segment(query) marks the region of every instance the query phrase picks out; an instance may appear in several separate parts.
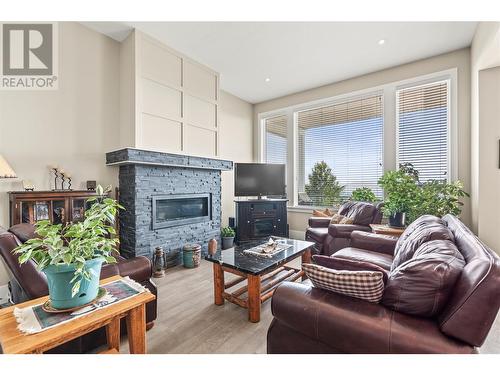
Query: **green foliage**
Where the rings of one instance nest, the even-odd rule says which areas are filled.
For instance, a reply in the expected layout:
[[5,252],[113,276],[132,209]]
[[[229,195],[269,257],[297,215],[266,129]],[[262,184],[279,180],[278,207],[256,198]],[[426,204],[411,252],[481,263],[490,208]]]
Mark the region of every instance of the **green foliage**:
[[42,270],[50,265],[75,265],[74,277],[71,281],[73,284],[72,289],[73,297],[78,291],[83,278],[90,279],[91,275],[85,265],[85,261],[99,258],[108,263],[115,263],[116,259],[112,255],[116,250],[116,246],[120,241],[114,237],[116,233],[113,226],[118,209],[123,209],[116,200],[106,197],[112,187],[108,187],[105,191],[99,185],[96,190],[98,196],[87,199],[91,206],[85,213],[84,221],[72,223],[66,226],[51,224],[48,220],[36,222],[35,231],[39,236],[27,241],[13,250],[14,254],[19,254],[19,263],[22,264],[31,259],[35,262],[38,270]]
[[459,181],[450,183],[440,180],[431,180],[424,183],[419,183],[419,173],[410,163],[400,164],[398,171],[388,171],[380,178],[379,183],[384,190],[386,198],[384,202],[383,210],[386,215],[390,215],[398,212],[405,212],[408,218],[408,222],[412,222],[420,216],[427,214],[433,215],[441,217],[449,213],[458,216],[461,212],[461,208],[463,204],[459,199],[470,196],[463,189],[463,184]]
[[368,202],[372,203],[377,201],[378,200],[376,196],[370,188],[364,187],[361,188],[353,189],[350,199],[351,200],[353,201]]
[[387,171],[378,181],[379,185],[384,189],[385,195],[383,210],[386,215],[391,215],[400,212],[404,212],[408,214],[413,208],[416,203],[415,201],[418,191],[418,179],[412,171],[405,167],[404,167],[394,171]]
[[221,228],[221,237],[225,237],[226,238],[231,237],[235,237],[235,232],[232,227],[227,226],[229,227],[225,227]]
[[309,183],[305,187],[305,191],[312,201],[314,206],[331,206],[336,203],[340,202],[340,197],[344,187],[339,184],[336,177],[332,172],[331,169],[324,160],[315,164],[309,177]]
[[420,216],[425,214],[429,214],[441,217],[449,213],[457,216],[460,215],[463,204],[460,200],[461,198],[470,196],[463,189],[463,185],[459,180],[452,183],[448,183],[444,181],[431,180],[420,185],[417,196],[415,199],[417,203],[410,213],[409,219],[413,221]]
[[414,166],[410,163],[400,163],[399,166],[399,171],[400,171],[405,174],[411,176],[413,176],[416,181],[418,182],[419,180],[419,174],[418,170],[414,168]]

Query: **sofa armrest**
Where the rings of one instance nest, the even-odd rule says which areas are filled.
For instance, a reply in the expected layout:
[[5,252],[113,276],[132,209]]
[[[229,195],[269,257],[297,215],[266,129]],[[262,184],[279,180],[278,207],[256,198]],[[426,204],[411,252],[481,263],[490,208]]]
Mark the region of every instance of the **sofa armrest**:
[[441,333],[437,322],[399,313],[380,305],[330,292],[307,285],[297,283],[285,282],[277,288],[272,299],[272,312],[276,320],[293,330],[315,341],[320,342],[344,353],[474,353],[474,347],[453,339]]
[[323,228],[327,228],[329,226],[331,219],[330,217],[310,217],[308,221],[309,227]]
[[360,231],[353,231],[351,234],[351,246],[354,247],[372,251],[392,255],[394,255],[394,251],[398,238],[393,236],[387,235],[376,234],[368,232]]
[[136,281],[141,283],[142,282],[149,280],[152,275],[151,263],[149,259],[143,256],[138,256],[133,258],[127,259],[120,259],[117,264],[119,271],[120,276],[125,277],[127,276]]
[[353,231],[371,231],[371,228],[368,226],[352,224],[332,224],[328,226],[328,231],[329,235],[335,238],[350,238]]
[[28,298],[31,299],[39,298],[48,294],[48,289],[46,275],[42,272],[38,271],[34,262],[30,260],[20,266],[18,259],[20,254],[13,254],[12,252],[19,244],[17,239],[12,233],[5,233],[0,236],[0,253],[10,274],[14,277]]

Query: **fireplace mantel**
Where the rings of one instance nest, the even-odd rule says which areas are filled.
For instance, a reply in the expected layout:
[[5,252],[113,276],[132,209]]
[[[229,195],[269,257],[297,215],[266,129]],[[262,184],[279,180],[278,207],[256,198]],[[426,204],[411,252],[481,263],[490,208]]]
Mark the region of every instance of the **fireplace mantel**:
[[233,162],[228,160],[216,159],[169,153],[144,150],[133,148],[126,148],[115,151],[109,152],[106,155],[106,165],[111,166],[117,165],[117,166],[129,164],[139,164],[156,166],[175,167],[203,169],[208,169],[224,171],[231,170],[233,169]]

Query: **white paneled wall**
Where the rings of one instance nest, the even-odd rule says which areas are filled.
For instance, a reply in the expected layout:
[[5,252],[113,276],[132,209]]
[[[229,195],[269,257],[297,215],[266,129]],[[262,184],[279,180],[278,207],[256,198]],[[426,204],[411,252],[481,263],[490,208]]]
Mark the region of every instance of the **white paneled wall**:
[[121,136],[123,147],[133,147],[157,151],[188,154],[198,156],[215,157],[219,156],[219,126],[218,122],[219,100],[219,77],[218,73],[186,57],[139,31],[134,31],[121,46],[121,80],[134,80],[133,85],[129,82],[122,86],[121,107],[123,133],[131,136]]

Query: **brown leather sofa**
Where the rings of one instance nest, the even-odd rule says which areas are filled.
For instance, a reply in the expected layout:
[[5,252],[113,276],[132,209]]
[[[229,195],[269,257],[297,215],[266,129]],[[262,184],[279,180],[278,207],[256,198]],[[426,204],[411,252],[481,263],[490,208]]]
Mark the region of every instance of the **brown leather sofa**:
[[[484,342],[499,310],[500,304],[500,257],[480,241],[468,228],[452,215],[446,215],[441,221],[449,232],[429,225],[419,232],[413,227],[407,229],[399,239],[363,232],[353,232],[351,246],[336,253],[332,257],[373,263],[386,270],[389,276],[399,267],[398,262],[419,264],[415,258],[432,252],[430,259],[435,260],[458,249],[462,269],[449,287],[447,297],[435,295],[426,296],[442,302],[442,308],[433,316],[420,316],[413,311],[402,312],[389,303],[390,307],[385,304],[386,294],[393,293],[387,284],[381,303],[375,304],[313,287],[309,284],[285,283],[276,289],[272,302],[272,311],[274,318],[268,330],[267,341],[267,353],[475,353]],[[421,262],[422,274],[413,274],[415,291],[426,285],[424,273],[430,271],[425,262]],[[410,298],[410,309],[416,309],[421,302],[407,294],[404,299]],[[441,275],[446,265],[429,268],[435,275]],[[443,248],[432,249],[433,244],[439,244]]]
[[349,246],[351,233],[356,230],[361,231],[371,232],[370,224],[379,224],[383,217],[381,210],[382,203],[375,205],[370,203],[349,201],[341,205],[338,211],[339,214],[353,219],[353,224],[330,224],[331,217],[313,217],[309,218],[309,226],[306,232],[305,239],[315,243],[315,253],[326,255],[330,255],[343,248]]
[[[25,300],[34,299],[48,294],[47,280],[44,274],[36,269],[32,260],[20,266],[17,255],[12,254],[12,250],[20,244],[35,236],[33,224],[17,224],[6,230],[0,226],[0,253],[15,283],[20,287],[20,292],[14,296],[14,302],[19,303]],[[157,288],[150,278],[152,273],[150,260],[145,257],[137,257],[128,259],[118,256],[116,264],[107,264],[102,266],[101,279],[116,275],[127,276],[145,286],[156,296]],[[53,353],[84,353],[96,348],[106,342],[105,329],[100,329],[60,346],[52,350]],[[157,305],[156,299],[146,305],[146,320],[148,329],[152,327],[157,316]],[[126,332],[126,325],[122,320],[121,332]]]

